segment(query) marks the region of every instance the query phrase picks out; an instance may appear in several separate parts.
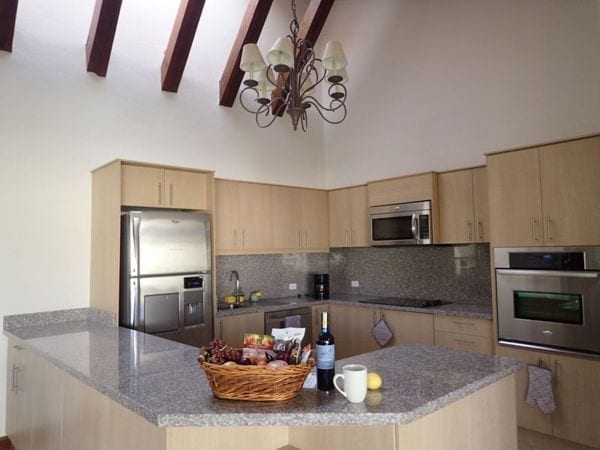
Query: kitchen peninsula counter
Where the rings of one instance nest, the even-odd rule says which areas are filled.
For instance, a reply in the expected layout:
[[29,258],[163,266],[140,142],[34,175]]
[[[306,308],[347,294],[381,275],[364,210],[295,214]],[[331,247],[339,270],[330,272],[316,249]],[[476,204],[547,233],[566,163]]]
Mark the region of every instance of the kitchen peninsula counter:
[[243,306],[235,309],[224,309],[217,311],[217,317],[225,317],[233,315],[238,315],[247,314],[255,312],[265,312],[283,310],[294,308],[307,307],[326,304],[333,304],[348,305],[366,308],[385,310],[393,310],[470,318],[488,320],[492,321],[492,309],[491,302],[489,305],[453,303],[435,307],[422,308],[365,303],[360,301],[371,299],[376,299],[378,296],[365,296],[342,294],[331,295],[329,300],[316,300],[306,296],[300,297],[294,296],[282,298],[268,299],[263,299],[255,304],[248,302]]
[[[251,430],[262,436],[271,436],[262,448],[274,449],[290,444],[300,448],[317,448],[311,440],[316,426],[326,428],[333,438],[344,442],[356,433],[381,435],[382,448],[404,449],[401,442],[407,432],[418,442],[432,438],[421,427],[430,422],[447,418],[456,424],[448,432],[457,439],[464,439],[471,426],[485,414],[490,424],[481,426],[489,435],[485,442],[497,440],[508,449],[516,439],[516,425],[514,395],[514,373],[522,366],[514,360],[420,345],[409,345],[388,348],[339,361],[337,367],[350,362],[361,363],[382,375],[385,384],[380,391],[370,391],[364,403],[351,405],[340,394],[304,389],[295,400],[271,403],[223,401],[213,396],[205,376],[197,362],[198,349],[116,326],[108,318],[85,309],[73,311],[4,317],[4,332],[13,348],[20,348],[34,359],[40,359],[61,375],[63,397],[73,387],[106,400],[110,405],[107,414],[123,415],[145,430],[146,436],[155,435],[158,442],[152,449],[202,449],[201,436],[221,430],[219,439],[246,439]],[[495,404],[492,412],[483,410],[488,402]]]

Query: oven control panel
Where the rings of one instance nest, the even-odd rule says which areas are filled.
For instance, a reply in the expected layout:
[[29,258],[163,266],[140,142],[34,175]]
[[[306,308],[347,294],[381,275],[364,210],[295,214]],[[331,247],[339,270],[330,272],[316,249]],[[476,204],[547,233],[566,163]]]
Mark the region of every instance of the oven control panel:
[[585,260],[583,252],[509,252],[509,268],[514,269],[553,270],[562,270],[566,271],[570,270],[577,271],[585,270]]

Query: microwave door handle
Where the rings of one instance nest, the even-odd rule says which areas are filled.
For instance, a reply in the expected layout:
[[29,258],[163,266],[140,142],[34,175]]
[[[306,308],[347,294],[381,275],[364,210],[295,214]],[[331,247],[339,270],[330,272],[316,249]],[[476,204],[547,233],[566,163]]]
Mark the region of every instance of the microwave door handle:
[[411,225],[411,229],[413,237],[413,238],[416,242],[418,239],[417,231],[418,229],[418,218],[417,214],[413,214],[412,216]]
[[527,270],[505,269],[498,269],[496,271],[498,274],[507,275],[536,276],[557,277],[580,278],[598,278],[599,272],[568,271],[560,271],[538,270]]

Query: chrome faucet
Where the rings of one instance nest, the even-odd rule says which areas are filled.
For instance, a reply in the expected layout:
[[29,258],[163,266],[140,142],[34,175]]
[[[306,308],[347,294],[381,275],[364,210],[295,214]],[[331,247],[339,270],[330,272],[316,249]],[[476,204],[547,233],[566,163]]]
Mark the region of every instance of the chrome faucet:
[[231,271],[229,280],[232,281],[235,276],[235,290],[234,295],[239,294],[240,292],[240,286],[239,275],[237,271],[236,270],[232,270],[234,271]]

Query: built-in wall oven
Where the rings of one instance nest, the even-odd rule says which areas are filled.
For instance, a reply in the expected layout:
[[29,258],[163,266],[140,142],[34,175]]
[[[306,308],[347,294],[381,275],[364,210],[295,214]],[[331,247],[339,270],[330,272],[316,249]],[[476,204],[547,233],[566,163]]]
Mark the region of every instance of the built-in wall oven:
[[432,244],[431,209],[431,201],[416,202],[388,205],[370,207],[371,242],[371,246],[415,245]]
[[520,248],[495,248],[494,253],[496,272],[498,335],[500,344],[600,355],[600,246],[588,247]]

